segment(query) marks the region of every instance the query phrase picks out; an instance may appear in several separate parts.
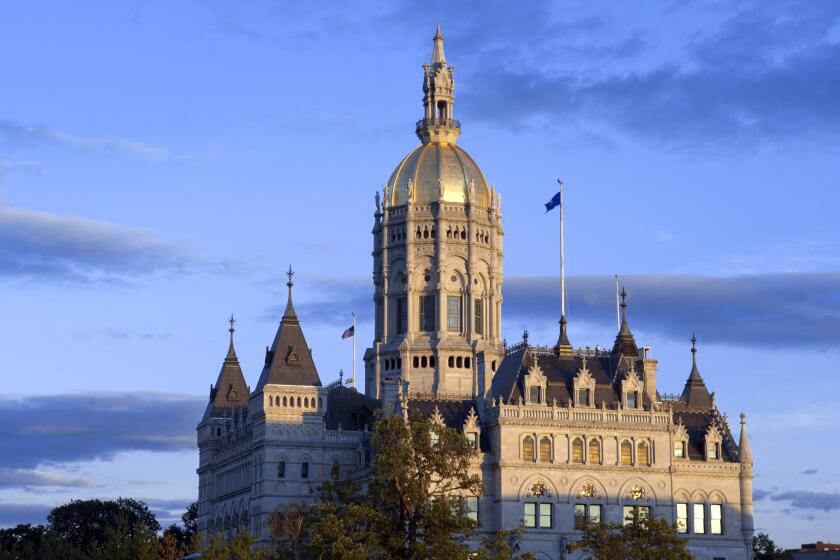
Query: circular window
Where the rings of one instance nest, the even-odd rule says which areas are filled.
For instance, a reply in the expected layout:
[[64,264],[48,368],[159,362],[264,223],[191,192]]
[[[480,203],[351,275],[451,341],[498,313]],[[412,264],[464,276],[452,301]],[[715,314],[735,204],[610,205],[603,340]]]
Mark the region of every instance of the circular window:
[[429,274],[425,274],[424,276],[424,280],[427,282],[428,282],[432,279],[431,278]]

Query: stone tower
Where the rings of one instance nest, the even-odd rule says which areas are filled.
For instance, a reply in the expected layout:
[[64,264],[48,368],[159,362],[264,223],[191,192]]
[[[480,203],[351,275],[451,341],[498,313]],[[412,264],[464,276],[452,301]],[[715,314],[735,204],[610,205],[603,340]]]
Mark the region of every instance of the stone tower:
[[442,36],[438,27],[431,63],[424,65],[423,92],[424,117],[416,123],[416,133],[422,143],[401,161],[384,186],[381,206],[378,193],[373,234],[374,239],[375,341],[365,354],[366,390],[369,397],[381,398],[383,385],[398,379],[408,383],[408,392],[481,396],[489,389],[492,376],[505,353],[501,339],[502,255],[501,197],[488,183],[475,161],[455,143],[460,135],[460,123],[453,118],[454,100],[453,67],[446,64]]

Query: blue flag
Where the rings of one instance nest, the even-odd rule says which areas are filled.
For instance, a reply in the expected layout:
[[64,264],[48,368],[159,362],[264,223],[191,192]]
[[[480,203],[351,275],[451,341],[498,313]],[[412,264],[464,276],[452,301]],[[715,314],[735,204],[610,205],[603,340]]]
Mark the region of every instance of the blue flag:
[[561,194],[558,190],[558,193],[553,196],[551,200],[546,204],[545,202],[546,212],[552,211],[551,210],[560,205],[561,201]]

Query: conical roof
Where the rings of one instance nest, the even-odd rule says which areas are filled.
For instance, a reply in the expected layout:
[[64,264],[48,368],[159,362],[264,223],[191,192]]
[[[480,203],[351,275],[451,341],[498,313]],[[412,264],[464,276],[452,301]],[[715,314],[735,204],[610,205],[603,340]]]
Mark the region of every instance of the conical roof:
[[681,400],[685,402],[691,408],[709,409],[713,406],[711,396],[698,370],[696,360],[696,338],[693,334],[691,341],[692,341],[692,368],[681,396]]
[[291,280],[294,273],[289,269],[288,298],[286,308],[272,345],[266,352],[266,360],[257,387],[257,392],[267,384],[321,386],[322,384],[292,302],[292,288],[293,284]]
[[209,402],[205,414],[205,418],[213,416],[221,416],[237,407],[246,408],[249,396],[249,389],[247,385],[235,352],[233,337],[234,330],[233,326],[235,319],[231,315],[230,339],[229,348],[216,382],[211,388]]
[[614,356],[622,355],[626,357],[631,357],[635,359],[638,355],[638,349],[633,335],[629,327],[627,316],[626,291],[622,288],[621,297],[621,325],[616,337],[612,351]]
[[746,414],[741,413],[740,418],[741,428],[739,442],[739,459],[741,464],[747,466],[752,466],[753,462],[753,459],[746,428]]
[[441,33],[440,26],[438,23],[436,30],[435,36],[433,37],[434,45],[432,57],[432,65],[437,65],[442,66],[446,64],[446,60],[444,52],[444,45],[443,47],[444,38]]

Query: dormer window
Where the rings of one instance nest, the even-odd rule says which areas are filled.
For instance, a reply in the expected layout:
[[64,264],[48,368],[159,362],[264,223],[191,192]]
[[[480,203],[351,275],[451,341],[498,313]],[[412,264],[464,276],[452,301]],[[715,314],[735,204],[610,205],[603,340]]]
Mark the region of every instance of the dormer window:
[[720,460],[720,444],[716,442],[711,442],[707,444],[707,460]]
[[474,432],[471,432],[466,434],[466,438],[471,449],[477,449],[478,447],[478,434]]
[[530,387],[529,400],[531,404],[541,404],[541,387]]
[[626,396],[627,408],[634,408],[632,409],[638,408],[638,393],[634,391],[629,391]]
[[578,406],[590,406],[591,404],[590,393],[590,389],[580,389],[578,392]]
[[674,443],[674,458],[686,458],[687,456],[686,447],[686,443],[683,441],[678,441]]

